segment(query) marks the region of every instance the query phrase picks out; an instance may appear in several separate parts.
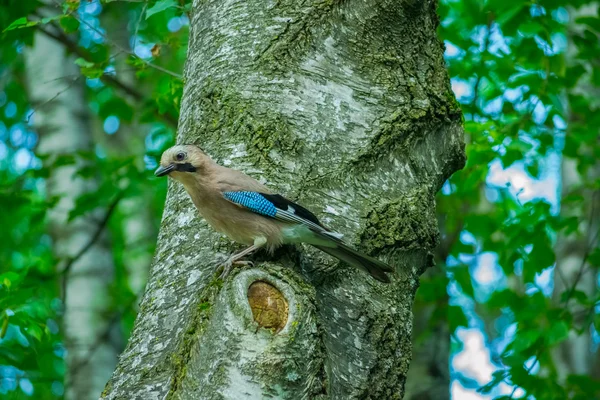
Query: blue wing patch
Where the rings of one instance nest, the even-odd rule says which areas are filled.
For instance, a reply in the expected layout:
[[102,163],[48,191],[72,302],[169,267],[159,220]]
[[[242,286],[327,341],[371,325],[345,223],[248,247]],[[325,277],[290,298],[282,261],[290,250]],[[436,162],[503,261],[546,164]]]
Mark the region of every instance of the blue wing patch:
[[237,191],[235,192],[224,192],[223,195],[226,199],[230,201],[246,208],[256,213],[274,218],[277,213],[277,209],[274,204],[257,192],[241,191]]

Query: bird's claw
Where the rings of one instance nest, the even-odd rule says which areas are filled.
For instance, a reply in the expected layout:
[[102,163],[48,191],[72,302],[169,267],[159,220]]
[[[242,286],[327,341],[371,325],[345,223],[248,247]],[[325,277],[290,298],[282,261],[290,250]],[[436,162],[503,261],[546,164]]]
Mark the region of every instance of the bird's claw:
[[223,270],[219,277],[221,279],[225,279],[229,274],[233,268],[233,264],[234,265],[245,267],[251,267],[255,264],[251,261],[243,260],[236,260],[228,259],[223,265]]

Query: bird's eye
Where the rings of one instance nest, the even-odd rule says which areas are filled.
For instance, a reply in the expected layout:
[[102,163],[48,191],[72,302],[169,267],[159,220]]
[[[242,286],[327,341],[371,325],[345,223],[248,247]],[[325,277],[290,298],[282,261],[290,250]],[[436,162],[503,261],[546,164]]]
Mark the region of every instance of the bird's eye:
[[181,152],[176,155],[176,160],[179,161],[183,161],[185,158],[185,153]]

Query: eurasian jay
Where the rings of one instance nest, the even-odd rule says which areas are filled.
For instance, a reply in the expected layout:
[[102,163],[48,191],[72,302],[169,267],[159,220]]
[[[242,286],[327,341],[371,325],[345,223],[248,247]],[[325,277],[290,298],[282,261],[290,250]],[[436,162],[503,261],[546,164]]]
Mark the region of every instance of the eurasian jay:
[[213,229],[226,235],[232,240],[250,246],[244,250],[230,257],[225,263],[223,275],[228,273],[233,264],[252,264],[240,259],[261,248],[271,251],[284,244],[307,243],[342,261],[366,271],[374,278],[382,282],[391,282],[386,274],[394,271],[392,267],[374,258],[354,250],[342,241],[342,235],[331,231],[321,224],[315,215],[305,208],[277,194],[273,194],[268,188],[251,177],[241,172],[218,165],[196,145],[177,145],[168,149],[162,154],[160,165],[154,174],[159,177],[167,175],[182,183],[199,212]]

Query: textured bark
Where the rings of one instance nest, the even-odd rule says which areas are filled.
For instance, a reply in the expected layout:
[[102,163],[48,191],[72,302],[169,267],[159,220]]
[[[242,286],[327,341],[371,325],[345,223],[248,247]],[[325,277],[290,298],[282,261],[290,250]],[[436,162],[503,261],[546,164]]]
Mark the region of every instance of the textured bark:
[[[73,265],[66,275],[65,297],[63,324],[67,355],[66,398],[80,400],[97,399],[117,362],[117,352],[109,340],[110,326],[107,311],[110,302],[108,285],[112,280],[113,267],[112,256],[105,237],[101,236]],[[93,151],[93,144],[90,136],[84,94],[84,79],[78,75],[78,69],[60,44],[39,33],[35,37],[34,46],[26,51],[26,60],[29,96],[36,110],[32,117],[40,139],[37,154],[50,156],[50,162],[57,156],[71,154],[81,151]],[[46,188],[49,196],[60,196],[60,202],[49,212],[50,234],[53,240],[53,248],[58,259],[67,260],[75,256],[93,237],[103,211],[68,221],[69,211],[74,207],[76,198],[97,188],[97,180],[75,177],[74,173],[81,165],[64,165],[52,169]]]
[[[345,234],[348,241],[394,265],[398,271],[396,280],[387,286],[370,279],[366,274],[344,267],[315,250],[304,247],[284,248],[267,261],[259,252],[256,266],[238,272],[222,282],[214,278],[213,269],[234,247],[205,225],[180,187],[171,183],[152,271],[132,337],[104,393],[105,399],[256,399],[260,398],[401,399],[411,354],[412,302],[420,273],[432,263],[431,251],[438,239],[434,195],[444,181],[464,163],[461,115],[450,88],[442,56],[443,50],[435,31],[438,21],[435,1],[293,1],[194,1],[178,142],[197,142],[220,163],[246,171],[279,192],[315,210],[324,223]],[[286,298],[288,319],[281,331],[264,329],[254,320],[247,289],[256,281],[267,282]]]

